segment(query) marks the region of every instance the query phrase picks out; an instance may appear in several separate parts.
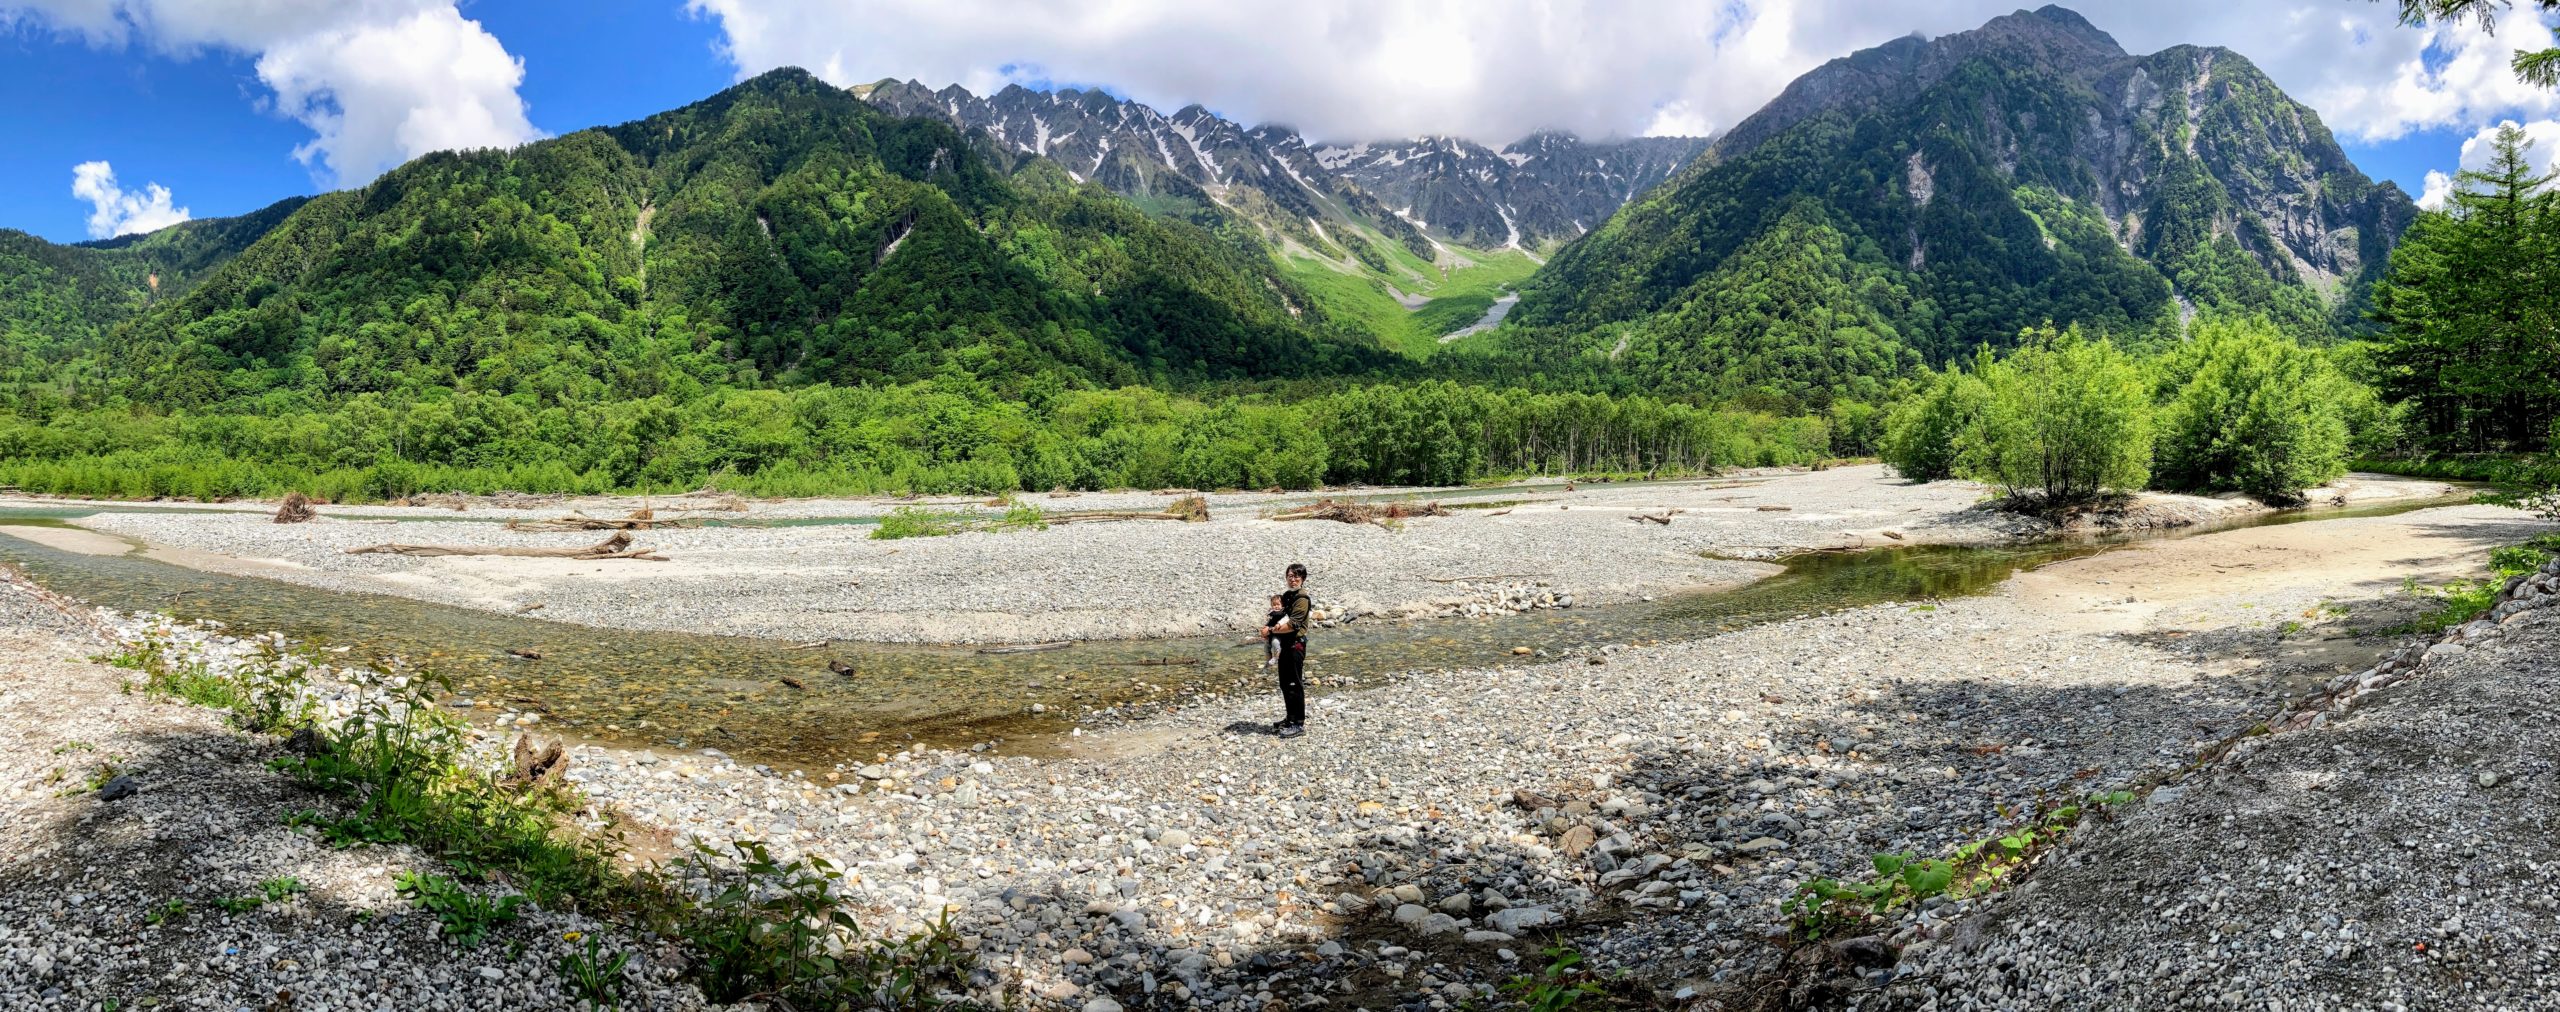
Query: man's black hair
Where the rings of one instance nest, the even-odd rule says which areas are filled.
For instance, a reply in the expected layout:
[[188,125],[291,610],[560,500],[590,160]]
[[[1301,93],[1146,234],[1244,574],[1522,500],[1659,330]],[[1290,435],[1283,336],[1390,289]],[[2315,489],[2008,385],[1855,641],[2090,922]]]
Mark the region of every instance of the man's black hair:
[[1284,575],[1305,578],[1308,572],[1305,566],[1299,563],[1291,563],[1285,570]]

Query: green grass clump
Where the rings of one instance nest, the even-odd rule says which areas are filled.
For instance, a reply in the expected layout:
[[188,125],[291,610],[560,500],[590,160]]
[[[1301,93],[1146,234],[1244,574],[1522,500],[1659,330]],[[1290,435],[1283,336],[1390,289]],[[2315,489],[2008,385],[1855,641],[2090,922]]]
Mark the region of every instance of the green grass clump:
[[2560,534],[2545,534],[2519,544],[2500,547],[2490,552],[2491,576],[2475,580],[2456,580],[2432,589],[2418,583],[2415,577],[2404,578],[2403,591],[2436,600],[2437,606],[2398,632],[2436,632],[2469,622],[2493,609],[2506,580],[2535,572],[2556,557],[2560,557]]
[[1871,858],[1874,876],[1852,883],[1824,877],[1805,882],[1781,908],[1796,935],[1809,941],[1851,932],[1900,909],[1940,896],[1966,897],[1994,891],[2024,869],[2035,856],[2063,840],[2089,809],[2102,809],[2132,801],[2134,794],[2121,791],[2091,797],[2086,804],[2067,804],[2054,808],[1998,837],[1971,842],[1959,847],[1951,858],[1920,858],[1908,853],[1880,854]]

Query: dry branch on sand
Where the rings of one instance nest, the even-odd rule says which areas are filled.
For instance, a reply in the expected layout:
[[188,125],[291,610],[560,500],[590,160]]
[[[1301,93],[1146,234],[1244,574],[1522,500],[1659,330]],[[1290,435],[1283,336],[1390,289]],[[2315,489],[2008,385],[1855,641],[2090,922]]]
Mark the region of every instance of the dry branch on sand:
[[1394,502],[1379,504],[1331,500],[1327,497],[1313,504],[1282,511],[1272,515],[1271,519],[1282,521],[1309,520],[1328,520],[1352,524],[1376,524],[1416,517],[1450,516],[1453,512],[1435,500],[1425,503]]
[[317,515],[312,506],[312,500],[304,493],[297,491],[288,494],[274,515],[273,522],[280,524],[302,523],[314,519]]
[[1627,518],[1632,521],[1649,522],[1666,526],[1670,524],[1673,517],[1685,511],[1677,508],[1670,508],[1657,513],[1648,514],[1644,513],[1630,514]]
[[538,520],[509,520],[505,525],[507,530],[527,532],[552,532],[618,530],[623,531],[697,527],[701,522],[700,518],[688,517],[658,518],[652,509],[644,507],[633,511],[624,518],[605,518],[591,517],[573,509],[567,516]]
[[1208,521],[1209,517],[1207,502],[1203,496],[1191,495],[1176,500],[1163,511],[1114,511],[1110,510],[1080,511],[1047,514],[1042,519],[1050,525],[1089,521],[1144,520],[1170,520],[1195,523]]
[[618,532],[609,538],[592,546],[565,548],[536,548],[468,545],[402,544],[381,544],[347,549],[345,554],[392,554],[416,557],[487,556],[539,558],[559,558],[580,561],[593,561],[613,559],[632,559],[652,561],[668,561],[665,557],[654,554],[652,549],[634,547],[628,532]]

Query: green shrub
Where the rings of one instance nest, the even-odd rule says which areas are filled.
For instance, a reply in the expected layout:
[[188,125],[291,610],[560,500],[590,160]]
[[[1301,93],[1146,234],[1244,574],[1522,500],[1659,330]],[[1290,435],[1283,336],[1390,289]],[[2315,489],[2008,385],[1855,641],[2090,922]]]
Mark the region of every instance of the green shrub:
[[935,511],[913,506],[901,506],[882,518],[870,535],[870,539],[887,540],[951,535],[966,529],[971,519],[968,513]]
[[1919,392],[1895,407],[1886,420],[1879,450],[1883,459],[1905,477],[1918,482],[1938,481],[1958,474],[1968,453],[1978,446],[1981,419],[1989,408],[1990,392],[1980,379],[1952,365],[1946,372],[1929,374]]
[[2000,484],[2013,494],[2032,491],[2051,503],[2086,501],[2107,490],[2138,490],[2148,481],[2153,438],[2149,385],[2142,369],[2105,338],[2088,339],[2076,329],[2058,334],[2049,327],[2027,332],[2015,353],[1979,369],[1992,396],[1983,417],[1980,456],[1962,463],[1975,477]]
[[2343,476],[2350,434],[2342,409],[2361,387],[2340,376],[2319,353],[2302,347],[2263,320],[2203,322],[2163,366],[2162,384],[2168,400],[2161,413],[2156,471],[2163,488],[2197,491],[2240,491],[2277,505],[2299,503],[2304,490]]

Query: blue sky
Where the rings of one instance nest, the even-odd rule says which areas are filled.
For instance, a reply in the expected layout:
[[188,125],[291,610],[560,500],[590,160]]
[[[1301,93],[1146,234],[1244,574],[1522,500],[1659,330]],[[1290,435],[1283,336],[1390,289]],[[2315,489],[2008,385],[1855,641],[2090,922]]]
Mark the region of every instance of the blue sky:
[[[106,161],[125,199],[147,206],[146,186],[166,187],[167,206],[119,220],[143,222],[244,213],[285,197],[358,183],[431,144],[401,131],[496,144],[628,120],[697,100],[748,72],[800,63],[841,84],[893,76],[988,89],[1009,81],[1085,80],[1170,110],[1195,100],[1244,119],[1289,121],[1321,139],[1448,131],[1499,144],[1535,126],[1524,115],[1595,134],[1727,126],[1812,64],[1908,30],[1954,31],[2012,7],[2016,0],[1915,0],[1902,13],[1912,24],[1880,25],[1872,7],[1829,0],[1734,0],[1702,11],[1694,40],[1658,25],[1599,26],[1562,41],[1448,33],[1462,18],[1415,3],[1373,22],[1364,5],[1337,0],[1163,6],[1154,16],[1079,17],[1045,4],[990,18],[1000,0],[918,5],[855,0],[690,0],[589,0],[461,0],[296,0],[252,5],[242,0],[0,0],[0,134],[13,140],[0,159],[0,225],[67,242],[91,237],[93,202],[73,195],[74,166]],[[2137,52],[2188,39],[2241,49],[2327,118],[2358,165],[2419,195],[2429,172],[2453,168],[2466,141],[2499,112],[2493,100],[2469,100],[2452,50],[2411,46],[2454,105],[2389,106],[2390,53],[2341,57],[2293,29],[2265,31],[2221,2],[2195,3],[2191,23],[2162,26],[2159,7],[2090,0],[2079,8]],[[346,22],[357,7],[440,16],[390,29],[390,49],[370,49]],[[1507,69],[1555,65],[1559,80],[1493,84],[1475,62]],[[2386,21],[2354,25],[2342,45],[2406,42]],[[2386,16],[2389,5],[2322,3],[2364,20]],[[1343,23],[1374,24],[1375,39],[1344,47]],[[82,10],[119,10],[121,21],[78,23]],[[431,65],[383,70],[413,51]],[[1610,75],[1570,75],[1581,62],[1612,68]],[[419,128],[403,117],[419,108],[439,127]],[[1524,47],[1579,47],[1557,55]]]

